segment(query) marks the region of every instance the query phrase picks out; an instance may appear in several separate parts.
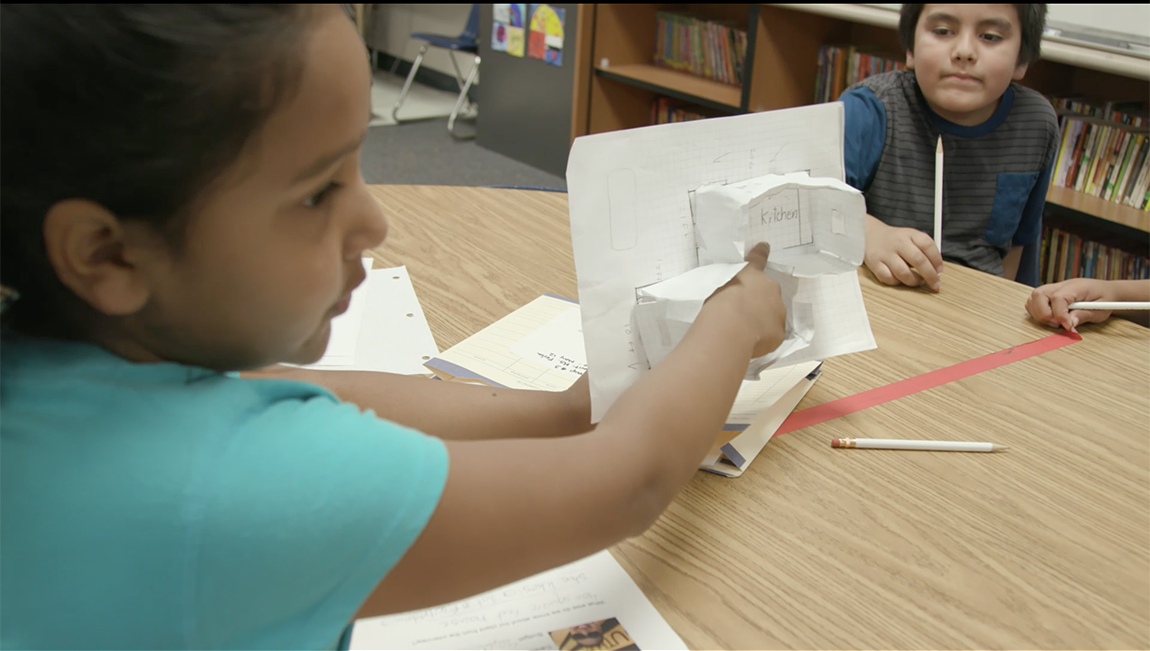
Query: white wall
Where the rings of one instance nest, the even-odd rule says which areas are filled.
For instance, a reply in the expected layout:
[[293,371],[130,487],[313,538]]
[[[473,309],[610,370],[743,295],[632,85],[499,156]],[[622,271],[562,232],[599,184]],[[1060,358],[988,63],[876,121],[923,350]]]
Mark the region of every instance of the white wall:
[[[1141,36],[1150,38],[1150,4],[1146,3],[1133,4],[1048,4],[1047,21],[1069,23],[1085,27]],[[874,6],[898,10],[901,4],[871,4]]]
[[[456,36],[465,28],[471,4],[373,4],[371,8],[366,37],[369,46],[388,54],[410,62],[414,61],[424,41],[412,39],[409,35],[418,32]],[[454,77],[454,70],[446,50],[439,48],[429,48],[421,65]],[[467,54],[455,54],[461,71],[466,77],[473,60]]]
[[1086,27],[1146,37],[1150,37],[1150,4],[1099,4],[1095,5],[1079,4],[1052,4],[1048,6],[1048,21],[1064,22]]

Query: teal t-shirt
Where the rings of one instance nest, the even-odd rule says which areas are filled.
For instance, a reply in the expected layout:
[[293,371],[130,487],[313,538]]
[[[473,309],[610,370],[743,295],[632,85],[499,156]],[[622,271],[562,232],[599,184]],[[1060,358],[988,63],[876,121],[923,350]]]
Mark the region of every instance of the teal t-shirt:
[[4,648],[229,648],[319,649],[336,647],[359,606],[425,527],[446,482],[448,459],[443,442],[361,411],[317,386],[285,380],[251,380],[171,363],[135,364],[92,345],[6,337],[0,351],[0,644]]

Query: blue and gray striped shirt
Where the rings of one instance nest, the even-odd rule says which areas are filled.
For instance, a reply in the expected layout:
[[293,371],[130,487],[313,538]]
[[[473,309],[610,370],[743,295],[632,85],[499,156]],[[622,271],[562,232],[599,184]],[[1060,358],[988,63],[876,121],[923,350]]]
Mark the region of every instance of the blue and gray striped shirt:
[[927,106],[912,70],[879,74],[865,79],[844,92],[846,181],[864,192],[868,213],[892,226],[915,228],[932,235],[934,226],[934,156],[938,137],[942,135],[944,152],[943,259],[1002,276],[1003,258],[1014,245],[1025,247],[1016,280],[1034,286],[1038,281],[1038,255],[1043,209],[1059,135],[1055,113],[1049,101],[1038,92],[1012,83],[991,118],[977,126],[962,126],[943,119]]

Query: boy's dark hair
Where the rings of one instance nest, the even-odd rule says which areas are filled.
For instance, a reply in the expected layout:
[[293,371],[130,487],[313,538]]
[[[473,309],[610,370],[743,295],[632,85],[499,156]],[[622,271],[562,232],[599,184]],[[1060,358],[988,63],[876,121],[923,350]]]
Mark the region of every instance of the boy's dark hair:
[[[1014,4],[1019,20],[1021,42],[1017,65],[1032,63],[1040,58],[1042,36],[1044,31],[1047,9],[1047,4]],[[900,11],[899,36],[903,50],[913,52],[916,27],[924,4],[903,4]]]
[[86,198],[101,205],[121,219],[150,223],[179,252],[187,218],[206,188],[216,182],[279,104],[295,93],[302,71],[310,11],[298,5],[4,5],[0,5],[0,76],[4,81],[0,112],[0,283],[19,292],[19,298],[3,312],[4,327],[23,332],[65,337],[82,337],[82,322],[95,311],[60,283],[46,256],[42,222],[51,205],[68,198]]

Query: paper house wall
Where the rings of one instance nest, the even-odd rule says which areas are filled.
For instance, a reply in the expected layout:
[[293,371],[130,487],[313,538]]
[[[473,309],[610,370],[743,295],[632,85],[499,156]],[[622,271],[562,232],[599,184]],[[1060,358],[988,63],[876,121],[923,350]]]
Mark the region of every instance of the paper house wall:
[[703,186],[694,193],[695,233],[700,265],[722,262],[741,262],[747,250],[761,240],[771,244],[769,267],[797,277],[814,277],[854,270],[862,263],[865,251],[865,200],[861,192],[841,181],[831,178],[812,178],[804,172],[783,175],[767,175],[732,184]]

